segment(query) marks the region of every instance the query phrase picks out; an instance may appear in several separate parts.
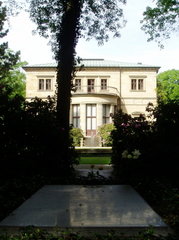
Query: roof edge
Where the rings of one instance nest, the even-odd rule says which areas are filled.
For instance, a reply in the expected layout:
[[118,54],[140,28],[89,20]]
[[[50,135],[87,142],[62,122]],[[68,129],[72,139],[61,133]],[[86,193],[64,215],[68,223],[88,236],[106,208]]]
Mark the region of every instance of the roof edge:
[[[84,66],[84,68],[153,68],[158,69],[161,67],[148,64],[142,64],[141,62],[135,63],[131,63],[115,61],[110,60],[98,59],[86,58],[88,59],[82,59],[80,63],[77,63],[76,68],[78,68],[82,66]],[[46,63],[44,64],[36,64],[24,66],[23,69],[38,68],[57,68],[57,63]]]

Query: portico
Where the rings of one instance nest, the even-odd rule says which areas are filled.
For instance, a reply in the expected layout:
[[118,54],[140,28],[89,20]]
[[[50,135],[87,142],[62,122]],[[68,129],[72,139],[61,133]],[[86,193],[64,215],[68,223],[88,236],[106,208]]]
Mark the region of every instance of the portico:
[[95,136],[97,132],[98,127],[99,127],[104,124],[113,122],[112,121],[111,114],[114,114],[114,112],[117,107],[117,100],[118,96],[105,96],[101,97],[97,96],[83,96],[79,97],[73,97],[70,112],[70,123],[75,127],[81,128],[86,136]]

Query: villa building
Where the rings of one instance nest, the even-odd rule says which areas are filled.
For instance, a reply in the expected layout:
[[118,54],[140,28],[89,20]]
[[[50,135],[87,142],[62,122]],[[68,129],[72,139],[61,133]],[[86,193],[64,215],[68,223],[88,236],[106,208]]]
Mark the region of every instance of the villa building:
[[[76,90],[72,93],[70,116],[70,122],[75,127],[81,128],[85,136],[95,136],[97,132],[98,127],[104,124],[112,122],[111,114],[115,112],[116,109],[121,109],[125,112],[133,116],[137,116],[140,114],[145,114],[146,105],[150,102],[156,105],[156,77],[159,67],[150,65],[144,65],[141,63],[133,64],[114,61],[107,61],[103,59],[83,59],[77,68],[76,76],[73,81]],[[40,64],[38,65],[27,65],[24,69],[26,72],[26,98],[30,100],[36,96],[45,100],[49,95],[52,96],[55,94],[56,86],[56,64]]]

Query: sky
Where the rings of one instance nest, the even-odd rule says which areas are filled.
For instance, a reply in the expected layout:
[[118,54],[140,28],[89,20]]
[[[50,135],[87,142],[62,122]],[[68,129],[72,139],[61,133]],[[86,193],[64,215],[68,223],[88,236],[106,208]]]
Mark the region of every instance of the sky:
[[[142,14],[146,7],[152,3],[152,0],[128,0],[127,5],[123,7],[124,11],[124,15],[127,21],[126,26],[121,31],[121,37],[115,39],[111,37],[109,41],[102,46],[99,46],[95,40],[85,41],[84,39],[80,39],[77,46],[77,56],[84,58],[103,58],[107,60],[114,60],[124,62],[149,64],[151,65],[160,66],[160,72],[172,69],[176,69],[179,70],[179,33],[173,33],[170,39],[164,41],[164,49],[159,48],[156,42],[147,42],[147,36],[141,29],[140,21],[142,18]],[[39,36],[38,34],[35,35],[31,32],[37,28],[30,20],[27,13],[22,12],[22,13],[15,17],[10,17],[10,26],[7,40],[9,43],[9,47],[15,51],[20,50],[21,54],[21,60],[26,61],[30,64],[47,63],[54,62],[51,46],[48,44],[49,40]]]

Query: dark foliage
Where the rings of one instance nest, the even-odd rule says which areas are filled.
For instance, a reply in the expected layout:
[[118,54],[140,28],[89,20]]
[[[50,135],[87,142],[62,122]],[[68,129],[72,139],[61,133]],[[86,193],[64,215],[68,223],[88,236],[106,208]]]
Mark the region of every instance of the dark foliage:
[[179,164],[178,160],[179,152],[178,144],[179,140],[179,105],[176,101],[174,102],[171,101],[166,104],[160,103],[155,109],[150,103],[147,108],[149,115],[149,119],[142,117],[134,119],[129,115],[119,112],[114,117],[114,123],[116,128],[113,132],[113,152],[112,161],[114,165],[114,171],[117,183],[131,184],[144,198],[162,217],[175,231],[178,235],[179,223],[178,212],[179,180],[178,176],[179,168]]
[[164,236],[155,234],[155,231],[151,228],[141,231],[137,233],[133,236],[124,236],[121,234],[116,234],[115,229],[114,231],[112,230],[104,234],[94,233],[89,234],[89,235],[78,232],[66,230],[65,231],[57,229],[56,228],[56,232],[50,233],[42,229],[29,226],[31,227],[27,227],[15,234],[0,234],[1,240],[42,240],[40,239],[47,240],[98,240],[176,240],[178,239],[174,236],[170,234],[168,236]]
[[178,202],[179,190],[179,182],[175,178],[173,182],[172,179],[165,176],[163,177],[159,176],[153,177],[155,178],[150,178],[146,175],[147,176],[140,178],[142,177],[138,176],[138,179],[134,180],[134,178],[132,184],[133,186],[149,204],[163,219],[175,232],[178,236],[179,234],[179,206]]
[[133,118],[129,115],[120,111],[114,115],[114,124],[116,129],[112,132],[113,142],[113,146],[112,163],[115,165],[114,170],[117,175],[120,175],[120,178],[127,180],[130,176],[139,175],[143,174],[144,168],[142,167],[143,163],[144,155],[146,160],[145,164],[147,165],[147,161],[146,156],[147,157],[146,149],[150,152],[151,145],[149,139],[151,139],[152,126],[147,122],[144,116],[140,116],[139,118]]
[[162,174],[161,170],[165,171],[162,173],[166,176],[176,176],[178,175],[179,167],[179,160],[178,162],[179,150],[178,146],[179,140],[179,103],[175,101],[171,101],[166,104],[162,103],[160,103],[153,113],[156,119],[156,122],[154,122],[155,135],[155,141],[153,145],[153,151],[152,156],[153,154],[154,161],[158,162],[158,168],[160,173]]
[[85,235],[78,232],[66,231],[62,231],[58,230],[57,233],[49,233],[46,231],[42,229],[33,227],[27,227],[20,232],[15,234],[1,234],[0,236],[2,240],[42,240],[40,239],[47,240],[98,240],[176,240],[178,239],[174,236],[170,234],[168,236],[156,235],[154,230],[152,229],[147,229],[137,233],[133,236],[128,237],[121,235],[115,233],[117,232],[113,231],[110,231],[104,234],[97,234],[99,233],[90,234],[89,236],[85,234]]
[[10,100],[5,94],[0,94],[0,139],[1,143],[0,147],[1,157],[1,165],[3,170],[0,174],[7,176],[19,176],[31,175],[39,173],[50,175],[58,175],[62,177],[68,176],[69,172],[72,168],[74,155],[72,146],[69,150],[70,154],[69,159],[68,166],[64,166],[61,160],[63,156],[63,148],[60,148],[60,143],[63,143],[62,133],[64,130],[58,128],[54,99],[50,98],[45,101],[36,98],[31,102],[26,102],[22,97],[18,96]]
[[138,175],[142,177],[146,175],[149,177],[160,175],[160,176],[177,177],[177,173],[179,170],[178,158],[179,152],[178,148],[179,136],[179,104],[175,102],[171,102],[167,104],[159,104],[158,107],[154,108],[149,104],[147,109],[150,114],[150,121],[142,116],[138,118],[133,118],[129,115],[119,112],[114,117],[114,123],[116,128],[113,132],[113,152],[112,161],[115,166],[115,171],[118,176],[125,181],[130,181],[133,177]]

